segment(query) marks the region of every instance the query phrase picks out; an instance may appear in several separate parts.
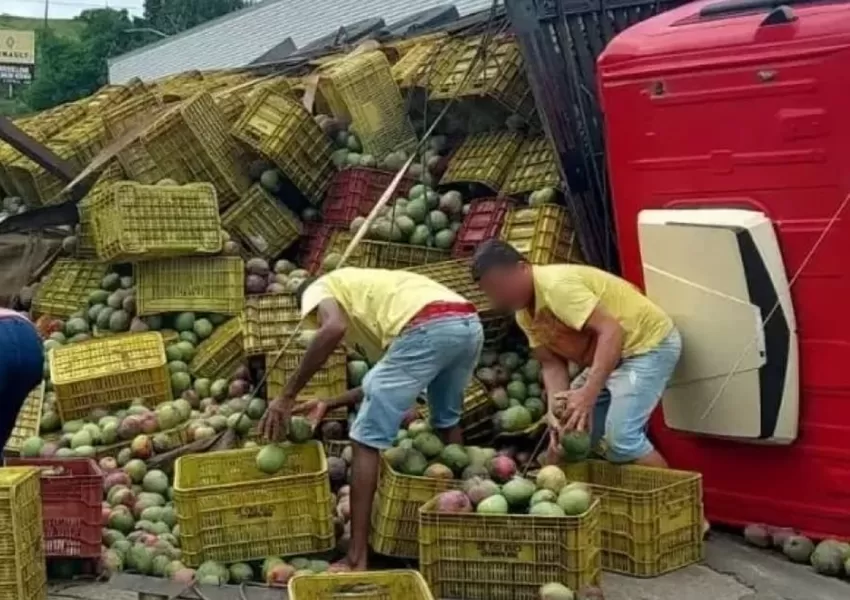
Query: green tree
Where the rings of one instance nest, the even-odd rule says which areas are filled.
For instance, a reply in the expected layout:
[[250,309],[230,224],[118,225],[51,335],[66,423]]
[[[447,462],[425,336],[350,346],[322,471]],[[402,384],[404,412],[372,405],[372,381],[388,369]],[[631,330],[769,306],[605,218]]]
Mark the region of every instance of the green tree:
[[144,13],[146,21],[153,27],[168,34],[174,34],[191,28],[208,21],[244,7],[245,3],[243,0],[144,0]]
[[78,39],[57,36],[49,28],[37,31],[37,50],[38,60],[34,82],[23,96],[26,103],[33,110],[41,110],[89,95],[108,82],[107,59],[126,52],[145,44],[148,40],[127,33],[126,30],[140,24],[130,18],[126,10],[96,9],[85,11],[75,18],[85,24]]

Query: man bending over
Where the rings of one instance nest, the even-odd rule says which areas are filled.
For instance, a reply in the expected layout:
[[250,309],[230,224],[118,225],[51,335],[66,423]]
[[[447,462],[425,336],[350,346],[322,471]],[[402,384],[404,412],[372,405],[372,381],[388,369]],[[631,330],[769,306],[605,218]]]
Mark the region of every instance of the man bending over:
[[366,350],[369,359],[384,354],[365,377],[360,391],[352,393],[351,403],[362,397],[361,406],[349,432],[353,444],[351,510],[351,537],[347,562],[353,570],[366,570],[370,519],[373,499],[377,486],[380,451],[391,447],[407,410],[423,390],[427,390],[432,425],[446,443],[462,443],[462,432],[459,426],[464,393],[476,366],[483,342],[483,330],[474,305],[449,289],[421,275],[402,271],[355,268],[342,268],[314,280],[305,281],[296,293],[303,315],[318,322],[318,332],[310,343],[297,370],[285,385],[281,397],[271,403],[260,425],[266,439],[277,441],[288,424],[297,395],[343,341]]

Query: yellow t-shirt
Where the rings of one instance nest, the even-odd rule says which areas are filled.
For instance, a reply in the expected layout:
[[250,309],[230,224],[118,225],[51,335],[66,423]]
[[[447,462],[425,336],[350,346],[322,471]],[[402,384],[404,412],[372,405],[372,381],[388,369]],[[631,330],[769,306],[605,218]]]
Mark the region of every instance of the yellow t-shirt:
[[334,299],[346,313],[349,323],[346,342],[360,346],[367,354],[367,358],[374,360],[376,352],[383,351],[417,313],[428,304],[439,302],[468,302],[464,298],[446,287],[422,275],[398,270],[373,269],[348,267],[333,271],[321,277],[308,287],[302,298],[302,316],[312,315],[321,301],[330,298]]
[[[597,305],[601,306],[619,321],[624,331],[623,356],[628,357],[644,353],[656,347],[673,330],[673,323],[669,316],[630,283],[623,279],[597,268],[583,265],[557,264],[553,265],[536,265],[532,267],[535,293],[535,311],[549,310],[557,319],[572,329],[581,330]],[[541,341],[535,337],[532,330],[534,318],[526,309],[516,313],[517,322],[527,335],[531,348],[541,346]]]

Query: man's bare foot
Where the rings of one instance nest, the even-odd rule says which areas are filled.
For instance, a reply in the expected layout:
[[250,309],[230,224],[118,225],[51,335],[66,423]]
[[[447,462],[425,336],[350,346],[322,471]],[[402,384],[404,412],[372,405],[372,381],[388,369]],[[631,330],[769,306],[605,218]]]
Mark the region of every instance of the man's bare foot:
[[703,538],[706,538],[710,534],[711,528],[710,522],[707,519],[703,518],[703,525],[702,534]]

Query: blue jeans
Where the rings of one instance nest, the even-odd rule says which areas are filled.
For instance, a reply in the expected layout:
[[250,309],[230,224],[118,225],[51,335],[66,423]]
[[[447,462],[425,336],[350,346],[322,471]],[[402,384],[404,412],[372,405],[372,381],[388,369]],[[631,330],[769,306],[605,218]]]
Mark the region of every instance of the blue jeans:
[[363,382],[364,398],[350,431],[350,438],[369,448],[384,449],[391,447],[407,410],[414,404],[416,398],[423,390],[427,390],[432,426],[438,429],[446,429],[458,425],[462,412],[464,394],[478,361],[483,342],[483,329],[477,315],[437,318],[406,329],[391,343],[381,360],[369,371]]
[[0,318],[0,452],[4,448],[12,432],[19,412],[28,395],[43,380],[43,349],[42,342],[34,326],[22,319],[11,317]]
[[[626,463],[647,456],[654,448],[647,435],[648,421],[668,384],[681,354],[682,344],[680,333],[675,329],[657,346],[648,352],[623,359],[609,377],[605,388],[598,398],[594,408],[591,436],[593,449],[601,447],[603,456],[611,462]],[[581,387],[586,379],[586,372],[582,372],[571,384],[572,390]]]

